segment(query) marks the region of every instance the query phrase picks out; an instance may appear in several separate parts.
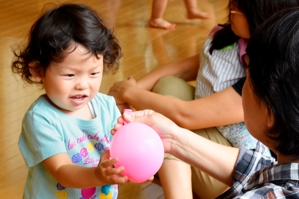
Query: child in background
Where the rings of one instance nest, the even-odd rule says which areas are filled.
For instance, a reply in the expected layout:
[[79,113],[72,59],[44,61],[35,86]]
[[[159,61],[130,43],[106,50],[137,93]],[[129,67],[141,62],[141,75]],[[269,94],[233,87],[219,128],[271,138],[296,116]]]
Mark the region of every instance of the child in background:
[[[223,144],[240,148],[255,149],[257,141],[248,131],[244,123],[241,92],[245,78],[246,54],[245,50],[247,42],[254,30],[273,14],[280,10],[291,7],[298,7],[299,0],[230,0],[229,24],[214,28],[205,43],[201,54],[197,55],[159,67],[142,77],[137,82],[132,78],[114,84],[111,88],[109,94],[114,96],[119,107],[124,107],[128,104],[138,110],[150,108],[166,116],[182,127],[194,130],[194,132],[211,140]],[[226,186],[196,169],[191,168],[183,162],[178,161],[170,156],[166,156],[159,173],[160,178],[166,199],[190,197],[192,193],[191,186],[200,198],[213,198],[223,191]],[[196,89],[186,82],[196,80]],[[270,155],[269,150],[265,150],[266,155]],[[192,176],[192,185],[190,180]]]
[[[175,29],[176,24],[170,23],[162,18],[168,2],[168,0],[153,0],[152,5],[152,9],[151,16],[148,22],[148,23],[151,27],[164,29],[168,30],[172,30]],[[209,13],[201,12],[203,11],[198,10],[197,4],[197,0],[184,0],[187,12],[187,18],[190,19],[208,19],[211,17]]]
[[113,168],[113,164],[117,162],[117,159],[110,159],[109,148],[112,137],[110,132],[120,114],[113,98],[98,92],[100,88],[103,74],[117,69],[121,55],[121,49],[116,38],[104,23],[101,17],[93,10],[84,5],[76,4],[63,4],[52,9],[43,14],[34,24],[31,29],[27,47],[14,52],[16,58],[12,64],[12,71],[18,74],[27,82],[31,84],[35,83],[41,85],[45,91],[31,106],[24,116],[22,124],[22,130],[19,140],[19,147],[29,170],[23,197],[27,199],[40,198],[117,198],[118,192],[117,184],[123,184],[129,182],[127,177],[118,175],[124,168]]

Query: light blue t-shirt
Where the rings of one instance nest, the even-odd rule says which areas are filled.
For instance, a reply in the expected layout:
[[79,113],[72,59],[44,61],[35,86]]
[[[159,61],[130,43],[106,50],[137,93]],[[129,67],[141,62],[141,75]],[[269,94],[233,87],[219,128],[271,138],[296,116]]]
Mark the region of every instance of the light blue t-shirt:
[[117,185],[107,185],[100,187],[92,187],[87,189],[67,188],[62,186],[48,171],[41,162],[46,159],[54,155],[61,153],[67,153],[74,164],[86,167],[96,167],[99,162],[100,156],[105,150],[109,149],[112,138],[110,131],[115,125],[120,114],[113,97],[99,93],[91,102],[95,116],[93,120],[84,120],[66,114],[60,111],[51,105],[44,96],[40,96],[31,106],[24,116],[22,127],[22,131],[19,140],[19,147],[29,170],[24,192],[23,198],[30,199],[50,198],[67,199],[81,199],[98,198],[113,199],[117,198],[118,192]]

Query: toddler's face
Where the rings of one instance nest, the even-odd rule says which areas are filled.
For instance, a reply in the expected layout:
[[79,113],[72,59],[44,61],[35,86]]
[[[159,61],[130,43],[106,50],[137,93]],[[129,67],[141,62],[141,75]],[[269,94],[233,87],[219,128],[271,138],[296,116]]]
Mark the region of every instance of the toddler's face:
[[90,53],[88,51],[84,46],[78,44],[77,49],[73,50],[73,46],[69,48],[69,52],[65,53],[65,57],[63,61],[59,63],[51,63],[45,73],[44,77],[41,77],[46,93],[49,98],[62,112],[73,115],[76,115],[76,113],[82,113],[83,108],[87,110],[87,104],[91,99],[95,97],[100,88],[103,72],[103,56],[99,54],[98,58]]

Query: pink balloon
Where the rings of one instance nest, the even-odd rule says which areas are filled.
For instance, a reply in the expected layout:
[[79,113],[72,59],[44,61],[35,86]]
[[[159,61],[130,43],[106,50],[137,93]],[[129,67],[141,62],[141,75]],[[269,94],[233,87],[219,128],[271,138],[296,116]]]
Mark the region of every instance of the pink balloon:
[[144,124],[132,122],[125,125],[116,132],[114,136],[111,144],[110,153],[112,158],[118,158],[119,161],[115,164],[115,167],[124,166],[124,170],[121,174],[124,176],[128,176],[129,179],[134,182],[144,182],[152,176],[158,171],[162,164],[164,157],[164,149],[162,141],[156,132],[150,127]]

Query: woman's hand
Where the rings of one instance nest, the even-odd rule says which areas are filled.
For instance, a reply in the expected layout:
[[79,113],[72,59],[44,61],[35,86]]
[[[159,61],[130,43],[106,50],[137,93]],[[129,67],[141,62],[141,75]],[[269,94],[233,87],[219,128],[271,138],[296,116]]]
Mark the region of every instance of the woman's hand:
[[133,87],[137,86],[136,84],[136,80],[132,77],[130,76],[127,80],[121,81],[114,83],[114,84],[110,89],[108,93],[108,95],[110,95],[114,97],[116,101],[116,103],[118,107],[121,112],[125,109],[131,108],[131,106],[124,100],[124,96],[126,92],[126,91],[129,87]]
[[118,119],[118,122],[112,130],[111,133],[114,135],[117,130],[123,126],[125,122],[136,122],[143,123],[149,126],[155,130],[159,135],[162,140],[164,147],[164,151],[168,153],[170,153],[172,144],[175,140],[176,136],[176,132],[178,132],[180,128],[173,122],[164,116],[151,110],[142,110],[144,111],[128,112],[124,112],[123,116]]

